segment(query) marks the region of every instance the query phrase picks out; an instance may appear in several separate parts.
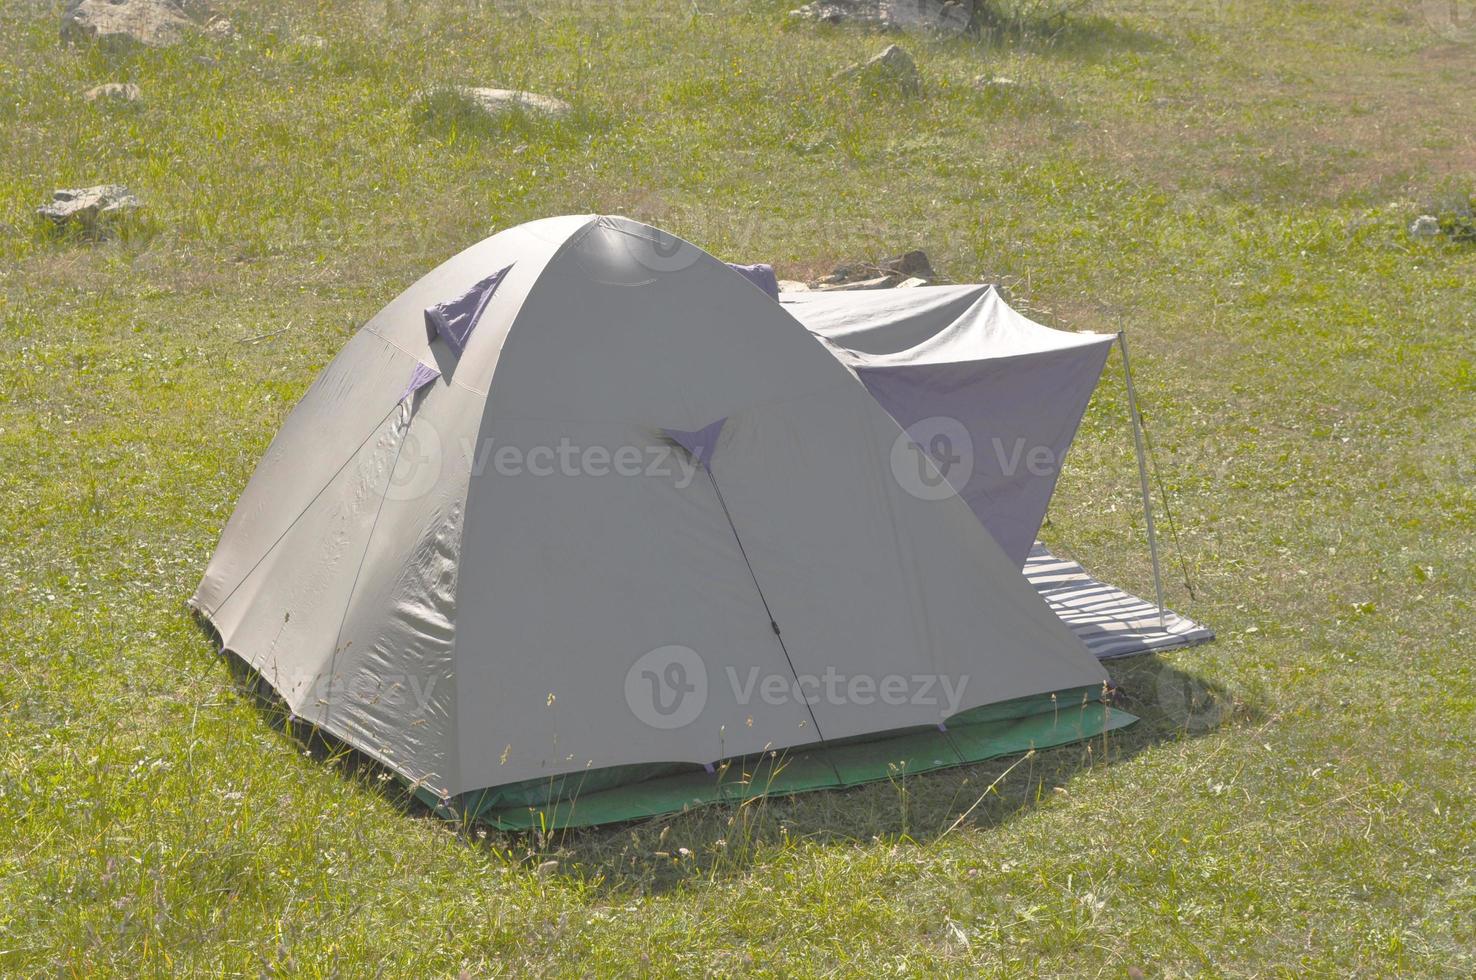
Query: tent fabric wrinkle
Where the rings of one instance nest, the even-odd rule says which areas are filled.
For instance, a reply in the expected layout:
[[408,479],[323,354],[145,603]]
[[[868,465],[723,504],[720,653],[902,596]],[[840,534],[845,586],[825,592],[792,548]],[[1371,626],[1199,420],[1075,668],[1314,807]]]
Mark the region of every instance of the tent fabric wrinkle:
[[465,350],[468,339],[480,320],[488,303],[511,268],[510,264],[478,282],[465,292],[453,299],[427,307],[424,312],[428,334],[433,338],[439,335],[459,358]]

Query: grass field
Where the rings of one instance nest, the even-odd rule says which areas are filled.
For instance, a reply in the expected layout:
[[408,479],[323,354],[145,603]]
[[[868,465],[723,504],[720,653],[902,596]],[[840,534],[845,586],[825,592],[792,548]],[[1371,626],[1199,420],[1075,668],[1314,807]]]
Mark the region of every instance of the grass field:
[[[1061,21],[978,39],[905,38],[927,81],[920,99],[830,79],[888,42],[864,31],[789,24],[790,0],[543,2],[224,2],[241,36],[118,55],[58,43],[59,3],[7,0],[0,16],[0,974],[202,973],[309,976],[663,973],[1469,976],[1476,971],[1476,689],[1472,589],[1476,582],[1476,246],[1409,238],[1413,218],[1476,184],[1476,5],[1462,0],[1103,0]],[[1198,597],[1171,576],[1171,603],[1220,631],[1215,645],[1111,667],[1141,725],[1088,744],[897,782],[545,839],[462,833],[404,804],[394,783],[312,755],[253,705],[184,608],[254,462],[297,397],[353,330],[421,273],[491,231],[538,216],[590,210],[651,220],[733,261],[772,261],[790,279],[919,246],[953,279],[1000,281],[1038,319],[1075,328],[1131,331],[1138,384]],[[1110,582],[1151,593],[1119,369],[1111,365],[1074,450],[1046,532]],[[481,126],[413,111],[415,93],[444,82],[533,88],[574,102],[572,118]],[[47,234],[32,214],[53,188],[124,182],[145,202],[144,217],[110,242]],[[106,80],[140,84],[138,105],[87,105],[79,93]],[[1012,88],[976,89],[978,74],[1012,77]]]

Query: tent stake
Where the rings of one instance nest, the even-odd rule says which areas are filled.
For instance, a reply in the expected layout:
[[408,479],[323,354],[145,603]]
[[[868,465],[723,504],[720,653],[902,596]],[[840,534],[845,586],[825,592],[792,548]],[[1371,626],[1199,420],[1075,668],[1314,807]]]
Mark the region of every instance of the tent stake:
[[1141,419],[1133,385],[1128,349],[1124,330],[1120,328],[1117,337],[1122,355],[1129,411],[1140,478],[1140,482],[1159,618],[1160,627],[1167,628],[1164,597],[1153,513],[1151,492],[1142,433]]

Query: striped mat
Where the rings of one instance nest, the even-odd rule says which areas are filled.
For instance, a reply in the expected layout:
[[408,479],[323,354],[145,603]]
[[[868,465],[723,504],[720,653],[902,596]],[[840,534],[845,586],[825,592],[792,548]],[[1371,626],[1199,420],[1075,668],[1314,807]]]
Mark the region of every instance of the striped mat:
[[1201,644],[1215,638],[1212,630],[1167,610],[1161,623],[1155,604],[1094,579],[1078,562],[1055,557],[1037,540],[1026,563],[1024,574],[1060,618],[1067,623],[1093,654],[1102,660]]

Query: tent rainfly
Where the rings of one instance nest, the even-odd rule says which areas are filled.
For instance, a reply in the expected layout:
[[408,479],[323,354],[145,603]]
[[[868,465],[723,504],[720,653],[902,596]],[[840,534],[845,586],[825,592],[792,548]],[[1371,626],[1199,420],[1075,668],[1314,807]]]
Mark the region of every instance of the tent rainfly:
[[692,245],[627,218],[568,216],[516,226],[463,251],[412,285],[358,331],[289,415],[246,487],[190,604],[299,718],[381,762],[441,813],[511,828],[589,825],[675,811],[700,803],[853,784],[1082,739],[1133,721],[1104,702],[1108,676],[1075,628],[1022,573],[1066,451],[1115,338],[1050,330],[1021,317],[987,286],[779,296]]

